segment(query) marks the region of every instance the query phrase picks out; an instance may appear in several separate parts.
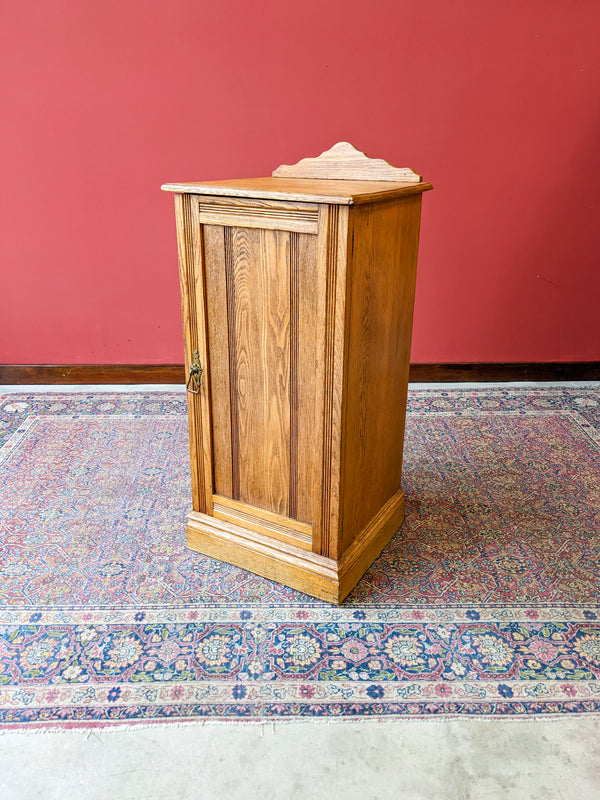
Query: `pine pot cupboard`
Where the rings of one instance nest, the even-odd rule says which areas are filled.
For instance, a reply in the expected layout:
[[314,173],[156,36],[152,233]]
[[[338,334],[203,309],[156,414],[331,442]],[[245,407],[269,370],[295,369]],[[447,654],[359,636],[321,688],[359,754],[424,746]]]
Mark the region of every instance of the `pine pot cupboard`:
[[404,498],[401,483],[404,428],[422,193],[432,187],[409,169],[394,168],[383,160],[369,158],[347,143],[340,143],[319,156],[277,168],[271,177],[201,183],[170,183],[162,188],[174,193],[185,343],[193,507],[187,518],[186,541],[192,549],[333,603],[341,603],[403,522]]

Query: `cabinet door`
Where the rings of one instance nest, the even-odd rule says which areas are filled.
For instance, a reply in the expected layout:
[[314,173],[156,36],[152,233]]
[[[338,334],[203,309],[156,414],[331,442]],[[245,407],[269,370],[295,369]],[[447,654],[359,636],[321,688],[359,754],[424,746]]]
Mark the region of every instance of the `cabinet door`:
[[[320,480],[320,441],[318,395],[320,376],[318,347],[324,348],[317,318],[317,209],[300,210],[308,219],[293,217],[293,209],[274,205],[253,214],[248,203],[228,210],[224,204],[212,206],[204,200],[200,207],[205,284],[207,340],[212,439],[213,515],[280,537],[310,548],[313,517],[314,487]],[[301,230],[280,229],[285,224]]]

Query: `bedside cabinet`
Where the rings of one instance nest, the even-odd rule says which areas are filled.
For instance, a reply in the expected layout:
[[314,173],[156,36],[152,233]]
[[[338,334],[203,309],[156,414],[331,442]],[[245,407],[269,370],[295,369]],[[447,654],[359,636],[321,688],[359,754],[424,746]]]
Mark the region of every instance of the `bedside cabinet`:
[[319,156],[278,168],[271,177],[201,183],[168,183],[162,189],[174,192],[184,327],[193,507],[187,518],[186,536],[188,547],[333,603],[341,602],[401,524],[405,512],[401,481],[404,426],[422,193],[432,187],[409,169],[396,169],[380,159],[371,159],[344,142]]

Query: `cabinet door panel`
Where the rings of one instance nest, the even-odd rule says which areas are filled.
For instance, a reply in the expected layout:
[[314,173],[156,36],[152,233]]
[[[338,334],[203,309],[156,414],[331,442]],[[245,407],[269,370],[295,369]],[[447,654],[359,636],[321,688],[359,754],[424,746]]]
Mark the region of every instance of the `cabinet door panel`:
[[236,388],[238,453],[233,452],[239,479],[239,500],[283,514],[288,513],[290,469],[290,330],[289,275],[286,265],[286,245],[289,234],[279,231],[242,228],[225,228],[226,248],[231,254],[233,305],[233,319],[228,320],[234,331],[230,358],[233,368],[233,381]]
[[273,512],[307,522],[311,522],[311,483],[315,468],[313,438],[315,411],[315,333],[316,235],[286,231],[239,227],[204,225],[204,238],[213,438],[213,464],[215,493]]

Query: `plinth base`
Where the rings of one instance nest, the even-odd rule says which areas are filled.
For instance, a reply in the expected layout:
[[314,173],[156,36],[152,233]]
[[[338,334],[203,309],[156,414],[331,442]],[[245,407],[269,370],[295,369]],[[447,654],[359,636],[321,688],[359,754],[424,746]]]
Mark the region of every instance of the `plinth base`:
[[190,549],[245,569],[331,603],[340,604],[358,582],[366,570],[382,550],[402,523],[404,516],[404,496],[401,489],[385,505],[338,561],[274,539],[268,536],[195,511],[187,515],[186,542]]

